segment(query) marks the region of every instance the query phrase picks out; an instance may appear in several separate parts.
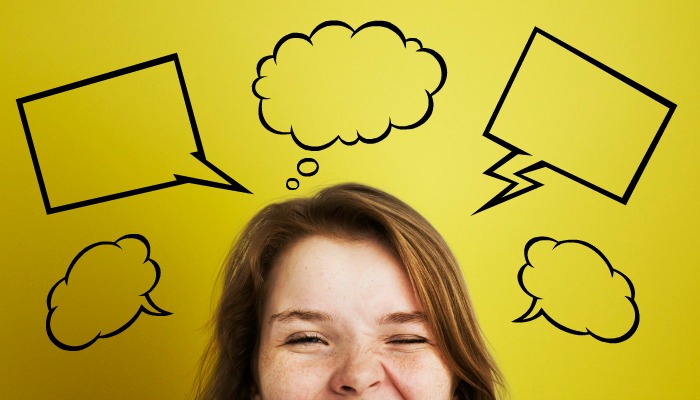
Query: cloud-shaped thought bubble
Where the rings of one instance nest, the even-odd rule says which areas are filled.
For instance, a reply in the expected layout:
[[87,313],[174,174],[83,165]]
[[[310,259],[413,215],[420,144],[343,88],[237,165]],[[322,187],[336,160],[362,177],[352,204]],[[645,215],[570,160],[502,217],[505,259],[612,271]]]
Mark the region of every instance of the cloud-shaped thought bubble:
[[598,340],[609,343],[618,343],[626,340],[633,335],[639,325],[639,312],[634,299],[635,292],[631,281],[622,273],[612,267],[610,263],[600,251],[588,243],[577,240],[557,241],[547,237],[537,237],[530,240],[525,247],[526,264],[519,270],[518,280],[522,290],[532,297],[532,303],[528,310],[513,322],[527,322],[542,316],[557,328],[568,333],[579,335],[590,335]]
[[405,37],[397,27],[385,21],[369,22],[354,30],[347,24],[337,21],[327,21],[316,27],[310,35],[292,33],[282,38],[277,44],[272,54],[260,60],[257,67],[258,77],[253,84],[253,91],[260,100],[259,109],[260,122],[270,131],[279,134],[290,134],[297,145],[306,150],[322,150],[339,141],[347,145],[379,142],[387,136],[392,128],[409,129],[421,125],[430,117],[433,106],[432,96],[443,86],[447,73],[446,64],[440,55],[431,49],[424,48],[418,39]]
[[93,244],[84,249],[74,258],[67,271],[65,277],[58,281],[50,290],[47,298],[48,314],[46,324],[48,336],[55,345],[64,350],[75,351],[85,349],[100,339],[114,336],[122,332],[134,323],[142,312],[154,316],[163,316],[172,314],[156,306],[149,294],[157,285],[160,275],[160,269],[157,263],[150,258],[150,249],[148,241],[142,235],[130,234],[122,237],[115,242],[101,242]]

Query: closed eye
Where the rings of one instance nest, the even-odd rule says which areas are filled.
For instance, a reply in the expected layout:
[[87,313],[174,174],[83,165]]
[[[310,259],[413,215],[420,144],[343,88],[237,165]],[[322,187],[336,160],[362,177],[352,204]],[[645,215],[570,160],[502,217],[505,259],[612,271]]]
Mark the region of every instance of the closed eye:
[[427,339],[424,337],[412,335],[397,335],[389,338],[388,343],[397,345],[401,345],[420,344],[429,343]]
[[323,336],[315,332],[304,332],[300,333],[291,334],[284,343],[286,345],[314,345],[319,344],[328,345],[328,343],[323,337]]

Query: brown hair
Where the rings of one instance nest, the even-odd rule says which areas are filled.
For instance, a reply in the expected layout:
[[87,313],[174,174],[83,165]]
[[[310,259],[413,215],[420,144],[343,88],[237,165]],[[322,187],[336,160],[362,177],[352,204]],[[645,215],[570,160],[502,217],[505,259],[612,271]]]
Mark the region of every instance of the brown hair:
[[222,269],[223,286],[219,304],[213,319],[214,332],[202,364],[196,398],[206,400],[250,399],[257,372],[257,349],[265,279],[276,258],[286,247],[309,235],[330,235],[352,239],[371,238],[382,243],[396,255],[406,270],[412,286],[426,314],[440,351],[457,381],[455,396],[462,400],[494,400],[503,380],[483,340],[459,265],[441,235],[419,214],[407,204],[380,190],[357,184],[342,184],[324,189],[311,198],[295,199],[267,206],[251,219],[235,243]]

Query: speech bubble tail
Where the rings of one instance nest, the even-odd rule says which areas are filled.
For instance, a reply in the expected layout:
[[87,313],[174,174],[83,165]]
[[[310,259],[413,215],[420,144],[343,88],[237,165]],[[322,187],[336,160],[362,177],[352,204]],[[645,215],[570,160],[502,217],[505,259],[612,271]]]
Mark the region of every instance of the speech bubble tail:
[[[199,185],[246,193],[252,194],[252,192],[239,183],[207,160],[202,152],[195,152],[190,154],[196,158],[199,162],[205,166],[210,177],[209,179],[196,178],[189,176],[177,174],[173,174],[177,182],[184,183],[191,183]],[[213,177],[210,172],[215,172]]]
[[146,302],[141,304],[141,310],[147,314],[153,316],[167,316],[172,314],[172,313],[162,309],[155,304],[152,300],[148,294],[143,296],[146,300]]
[[534,298],[529,308],[523,315],[512,321],[513,322],[527,322],[535,319],[539,317],[543,312],[542,308],[537,306],[537,301],[540,299]]
[[[484,172],[485,175],[507,182],[508,186],[472,214],[473,215],[543,186],[543,184],[524,175],[528,173],[547,166],[546,162],[540,161],[533,163],[530,159],[519,157],[517,163],[511,162],[516,156],[521,155],[529,156],[528,154],[518,150],[510,150],[512,151]],[[522,168],[514,168],[514,165],[521,165],[524,163],[527,165]],[[507,174],[510,178],[502,174]],[[507,168],[503,167],[507,164]]]

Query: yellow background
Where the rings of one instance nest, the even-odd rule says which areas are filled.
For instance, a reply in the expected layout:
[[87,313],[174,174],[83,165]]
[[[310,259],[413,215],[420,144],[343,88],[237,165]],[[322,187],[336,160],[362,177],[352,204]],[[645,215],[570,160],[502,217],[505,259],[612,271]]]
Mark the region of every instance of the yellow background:
[[[698,172],[700,105],[699,7],[693,2],[533,2],[397,1],[313,2],[305,1],[147,2],[134,1],[108,5],[92,1],[5,3],[0,14],[0,166],[3,198],[0,213],[0,384],[3,399],[189,399],[197,362],[207,337],[206,325],[218,268],[234,236],[250,216],[268,202],[309,193],[332,182],[357,181],[382,188],[412,204],[442,232],[461,261],[481,322],[514,399],[621,399],[694,398],[699,391],[698,291]],[[175,52],[179,55],[207,158],[255,194],[251,195],[192,185],[186,185],[46,216],[15,99]],[[481,135],[534,25],[545,30],[679,105],[628,205],[622,205],[547,170],[533,174],[545,187],[474,216],[470,215],[505,186],[481,173],[507,152]],[[387,20],[444,57],[448,71],[446,84],[436,95],[433,117],[415,130],[393,132],[381,143],[348,147],[338,144],[316,154],[301,150],[287,137],[266,132],[257,117],[258,100],[251,91],[258,59],[270,54],[278,40],[290,32],[310,33],[321,22],[337,18],[355,27],[372,20]],[[530,238],[541,235],[589,241],[633,281],[641,317],[638,331],[624,343],[610,344],[564,333],[542,319],[522,324],[510,323],[527,309],[531,299],[519,287],[515,274],[524,263],[523,247]],[[156,304],[174,314],[166,317],[141,316],[127,331],[75,353],[55,348],[45,333],[46,295],[81,249],[98,241],[113,241],[128,233],[143,234],[151,243],[151,256],[161,266],[162,276],[151,296]],[[295,171],[298,160],[314,156],[321,168],[314,177],[302,177]],[[293,193],[284,187],[287,178],[298,177],[301,188]],[[137,175],[139,171],[125,164],[125,171]]]

